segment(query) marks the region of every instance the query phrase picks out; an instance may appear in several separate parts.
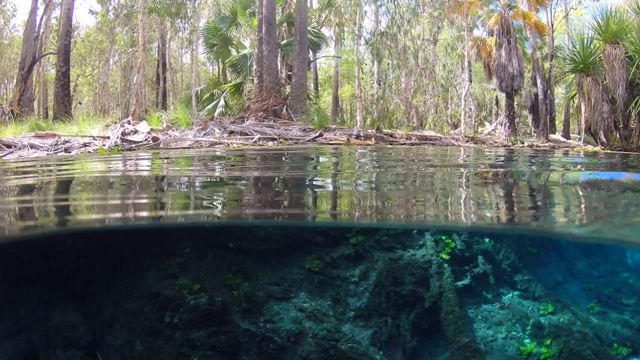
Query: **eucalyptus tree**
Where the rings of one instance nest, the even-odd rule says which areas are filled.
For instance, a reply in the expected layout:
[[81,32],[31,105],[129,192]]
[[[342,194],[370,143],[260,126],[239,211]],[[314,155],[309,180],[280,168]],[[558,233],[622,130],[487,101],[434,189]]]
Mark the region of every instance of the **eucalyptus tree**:
[[73,117],[72,111],[73,109],[71,89],[71,49],[73,33],[73,16],[75,0],[62,0],[60,15],[57,52],[56,69],[54,87],[53,120],[69,119]]
[[55,6],[53,0],[44,0],[43,20],[44,22],[41,34],[38,40],[37,57],[41,59],[37,70],[38,102],[38,114],[41,119],[49,119],[49,88],[47,78],[47,70],[48,66],[43,58],[45,56],[45,52],[51,33],[51,21]]
[[309,64],[308,13],[308,7],[307,0],[296,0],[295,7],[295,29],[294,40],[295,44],[292,62],[293,69],[292,71],[291,94],[289,100],[289,105],[294,116],[298,119],[305,119],[307,111],[307,93],[308,91],[307,78]]
[[[449,13],[456,17],[461,19],[463,24],[464,38],[464,42],[463,49],[464,55],[462,71],[463,82],[461,95],[460,114],[460,128],[464,136],[467,132],[469,114],[471,116],[472,126],[475,130],[475,107],[474,100],[472,96],[472,85],[473,81],[472,76],[471,60],[472,32],[474,29],[474,17],[477,16],[483,5],[481,1],[477,0],[460,0],[449,3],[450,8]],[[467,111],[471,109],[471,114]]]
[[167,77],[169,62],[169,50],[168,45],[169,25],[183,31],[187,28],[188,15],[187,8],[188,4],[183,0],[178,1],[172,0],[154,0],[148,4],[149,13],[155,22],[157,34],[157,49],[155,79],[155,94],[154,98],[155,106],[158,110],[166,111],[168,107],[168,92]]
[[15,84],[17,69],[15,65],[19,63],[19,57],[21,54],[15,50],[20,46],[18,43],[20,39],[17,33],[17,27],[12,23],[12,19],[15,18],[17,9],[11,1],[5,1],[0,3],[0,103],[4,103],[9,104],[12,90]]
[[25,25],[22,42],[21,56],[11,102],[12,111],[16,117],[26,115],[30,115],[34,113],[34,95],[33,72],[36,62],[38,37],[37,30],[37,16],[39,5],[39,0],[32,0],[28,16]]
[[134,87],[134,102],[131,115],[134,120],[142,120],[147,105],[146,98],[145,79],[146,81],[146,71],[145,66],[147,53],[146,32],[146,10],[147,2],[143,0],[138,0],[137,6],[138,18],[138,35],[137,60],[135,68]]

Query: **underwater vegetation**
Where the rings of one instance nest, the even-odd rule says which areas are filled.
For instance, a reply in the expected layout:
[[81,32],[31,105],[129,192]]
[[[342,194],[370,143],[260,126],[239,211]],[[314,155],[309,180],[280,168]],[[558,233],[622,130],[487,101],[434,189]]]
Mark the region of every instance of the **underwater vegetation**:
[[619,246],[579,242],[520,233],[362,227],[220,226],[189,230],[141,228],[89,234],[80,232],[0,245],[0,359],[416,359],[630,359],[640,354],[639,306],[640,297],[639,256],[637,250]]

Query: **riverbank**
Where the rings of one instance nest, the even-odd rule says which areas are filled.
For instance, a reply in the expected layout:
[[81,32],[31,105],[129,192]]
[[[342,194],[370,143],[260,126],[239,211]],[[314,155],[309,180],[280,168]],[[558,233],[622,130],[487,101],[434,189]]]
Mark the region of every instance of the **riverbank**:
[[204,120],[186,128],[180,128],[169,125],[159,128],[151,127],[146,121],[138,122],[128,119],[109,126],[103,135],[85,134],[71,134],[52,131],[38,131],[22,135],[4,138],[0,138],[0,158],[5,159],[57,155],[70,155],[82,153],[102,153],[113,154],[127,151],[161,149],[185,149],[223,147],[295,146],[304,145],[352,145],[361,146],[384,145],[411,146],[423,145],[442,146],[462,146],[555,149],[559,148],[593,150],[599,150],[599,148],[564,139],[555,135],[549,136],[549,142],[541,142],[534,140],[526,140],[514,145],[491,135],[468,137],[441,134],[429,131],[409,131],[373,129],[354,134],[353,129],[335,126],[329,126],[319,130],[308,124],[300,122],[275,119],[257,120],[250,118],[230,118],[226,119]]

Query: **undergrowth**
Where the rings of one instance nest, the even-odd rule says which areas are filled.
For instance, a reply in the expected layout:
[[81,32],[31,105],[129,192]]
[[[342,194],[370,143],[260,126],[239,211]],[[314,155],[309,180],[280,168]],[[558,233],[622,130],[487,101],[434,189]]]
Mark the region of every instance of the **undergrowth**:
[[[72,120],[53,121],[34,117],[27,117],[10,121],[7,125],[0,125],[0,138],[13,137],[41,131],[49,131],[59,133],[63,135],[80,135],[103,136],[108,135],[108,129],[110,125],[117,123],[116,118],[86,115],[79,116]],[[190,109],[183,107],[177,107],[177,108],[167,112],[154,111],[149,114],[146,120],[151,128],[160,129],[169,124],[178,128],[189,128],[193,123],[191,116]]]

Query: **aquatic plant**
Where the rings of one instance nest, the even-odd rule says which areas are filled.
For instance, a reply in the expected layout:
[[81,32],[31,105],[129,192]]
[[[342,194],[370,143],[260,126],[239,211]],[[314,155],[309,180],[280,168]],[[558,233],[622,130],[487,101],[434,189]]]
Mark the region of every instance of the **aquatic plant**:
[[237,274],[228,274],[225,282],[229,287],[232,295],[237,298],[246,295],[250,290],[250,286],[248,282],[241,276]]
[[588,305],[588,311],[592,314],[598,314],[602,311],[602,307],[596,302],[598,301],[594,301]]
[[440,253],[440,257],[445,260],[449,260],[451,258],[451,254],[456,247],[457,247],[456,242],[450,237],[445,235],[441,235],[436,237],[436,239],[440,240],[443,247],[443,249]]
[[549,315],[554,313],[555,312],[555,308],[553,304],[549,303],[545,303],[541,305],[540,311],[540,315],[543,316]]
[[198,294],[201,291],[202,287],[200,284],[188,279],[182,278],[180,278],[177,282],[177,284],[181,291],[185,296],[190,296]]
[[526,341],[518,347],[518,353],[522,358],[527,359],[539,353],[539,360],[549,360],[555,358],[555,352],[553,348],[553,338],[546,338],[540,347],[536,342]]
[[322,263],[319,259],[315,258],[314,259],[310,259],[305,265],[305,269],[317,273],[321,271]]
[[519,346],[518,351],[518,353],[522,358],[527,359],[532,356],[538,352],[538,347],[536,342],[526,342]]
[[619,343],[614,343],[611,349],[611,353],[616,356],[623,357],[625,357],[629,355],[632,351],[630,347],[618,344]]

